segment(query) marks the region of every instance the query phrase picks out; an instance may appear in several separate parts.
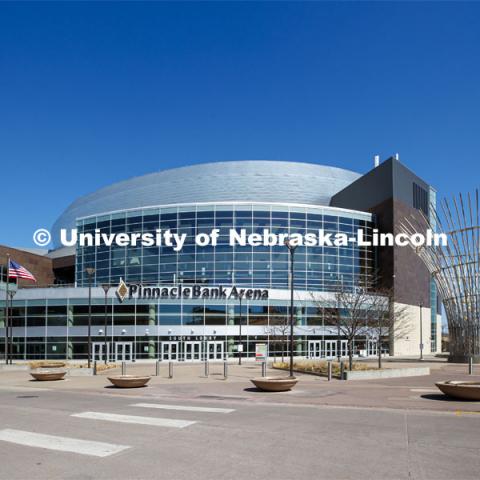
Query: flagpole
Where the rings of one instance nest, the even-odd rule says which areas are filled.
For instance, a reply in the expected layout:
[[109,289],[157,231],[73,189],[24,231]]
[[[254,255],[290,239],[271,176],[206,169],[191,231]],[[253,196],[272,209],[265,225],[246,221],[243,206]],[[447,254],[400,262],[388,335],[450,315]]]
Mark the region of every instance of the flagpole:
[[8,304],[9,294],[9,272],[10,256],[11,255],[7,254],[6,281],[6,286],[5,309],[5,363],[8,364],[8,360],[9,358],[8,354],[9,344],[9,329],[8,331],[9,321],[8,317],[9,315],[9,308]]

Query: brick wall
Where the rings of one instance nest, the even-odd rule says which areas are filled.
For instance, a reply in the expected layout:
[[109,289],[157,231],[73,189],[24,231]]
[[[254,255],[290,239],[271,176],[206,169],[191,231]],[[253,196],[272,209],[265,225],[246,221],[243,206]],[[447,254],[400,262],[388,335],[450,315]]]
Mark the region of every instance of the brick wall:
[[[6,265],[7,259],[7,254],[9,254],[11,259],[23,266],[35,276],[37,280],[36,286],[42,286],[54,284],[54,276],[52,266],[52,259],[32,253],[27,252],[6,246],[0,245],[0,265]],[[30,285],[34,285],[34,282],[19,279],[19,286]]]

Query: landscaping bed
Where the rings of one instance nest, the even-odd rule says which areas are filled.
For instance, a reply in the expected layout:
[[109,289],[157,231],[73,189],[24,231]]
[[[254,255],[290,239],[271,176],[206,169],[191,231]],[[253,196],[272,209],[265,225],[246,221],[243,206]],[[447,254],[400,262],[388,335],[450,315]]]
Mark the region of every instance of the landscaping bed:
[[[324,360],[298,360],[294,362],[294,371],[300,373],[304,373],[322,376],[327,376],[328,368],[328,361]],[[354,362],[353,365],[352,371],[367,371],[378,370],[377,367],[369,364]],[[336,378],[340,378],[340,363],[332,361],[332,376]],[[276,369],[289,370],[290,362],[274,362],[272,366]],[[345,372],[348,367],[348,362],[344,362]]]
[[[31,369],[46,368],[65,368],[70,369],[75,368],[84,369],[88,368],[86,363],[72,363],[64,361],[50,360],[38,360],[27,362]],[[102,371],[118,367],[115,363],[110,363],[106,365],[97,361],[97,371]]]
[[[354,361],[352,371],[348,371],[348,361],[344,361],[344,380],[364,380],[416,376],[429,375],[431,370],[427,367],[388,368],[378,369],[377,365],[357,362]],[[324,360],[299,360],[294,362],[294,372],[322,376],[327,376],[328,362]],[[340,379],[340,363],[332,361],[332,377]],[[274,362],[272,366],[274,369],[289,370],[289,362]]]

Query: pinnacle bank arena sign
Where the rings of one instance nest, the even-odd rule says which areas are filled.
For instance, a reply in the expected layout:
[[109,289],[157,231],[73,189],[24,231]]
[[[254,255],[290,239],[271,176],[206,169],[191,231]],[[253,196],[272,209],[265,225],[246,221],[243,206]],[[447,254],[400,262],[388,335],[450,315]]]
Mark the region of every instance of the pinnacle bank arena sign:
[[266,300],[270,297],[268,289],[239,288],[235,286],[230,287],[216,286],[217,287],[196,285],[188,286],[145,286],[141,284],[124,284],[129,294],[122,297],[117,294],[122,302],[126,297],[129,299],[140,299],[144,300],[163,299],[169,300],[178,299],[208,299],[217,300],[215,299],[226,300],[231,299],[238,300],[242,299],[251,300]]

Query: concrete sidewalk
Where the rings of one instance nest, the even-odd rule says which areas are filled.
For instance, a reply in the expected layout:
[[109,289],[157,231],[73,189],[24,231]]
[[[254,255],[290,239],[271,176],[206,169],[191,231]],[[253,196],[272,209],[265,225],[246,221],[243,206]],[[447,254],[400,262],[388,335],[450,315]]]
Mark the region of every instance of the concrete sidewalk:
[[[156,397],[182,399],[227,399],[240,402],[291,404],[316,407],[320,406],[399,409],[439,412],[468,412],[480,414],[480,402],[455,401],[447,398],[435,387],[435,382],[447,380],[480,380],[480,375],[467,376],[467,366],[437,362],[432,368],[431,374],[426,376],[372,380],[357,380],[353,382],[334,380],[328,382],[326,378],[307,374],[298,374],[299,382],[293,391],[282,393],[268,393],[257,391],[249,380],[254,377],[261,376],[261,365],[253,363],[230,364],[227,380],[223,376],[223,363],[210,363],[210,376],[204,377],[204,367],[203,363],[181,364],[174,364],[174,378],[168,378],[168,363],[161,363],[159,377],[155,376],[155,363],[142,363],[127,364],[127,374],[140,375],[154,375],[146,388],[125,390],[111,388],[107,376],[120,374],[120,368],[109,370],[90,377],[69,377],[65,380],[54,382],[41,382],[33,381],[27,372],[13,372],[1,371],[0,376],[0,391],[19,387],[30,391],[37,388],[70,392],[84,392],[90,395],[105,395],[145,397]],[[282,376],[284,372],[268,368],[267,375]],[[415,366],[409,362],[407,366]],[[429,363],[421,362],[422,366]]]

